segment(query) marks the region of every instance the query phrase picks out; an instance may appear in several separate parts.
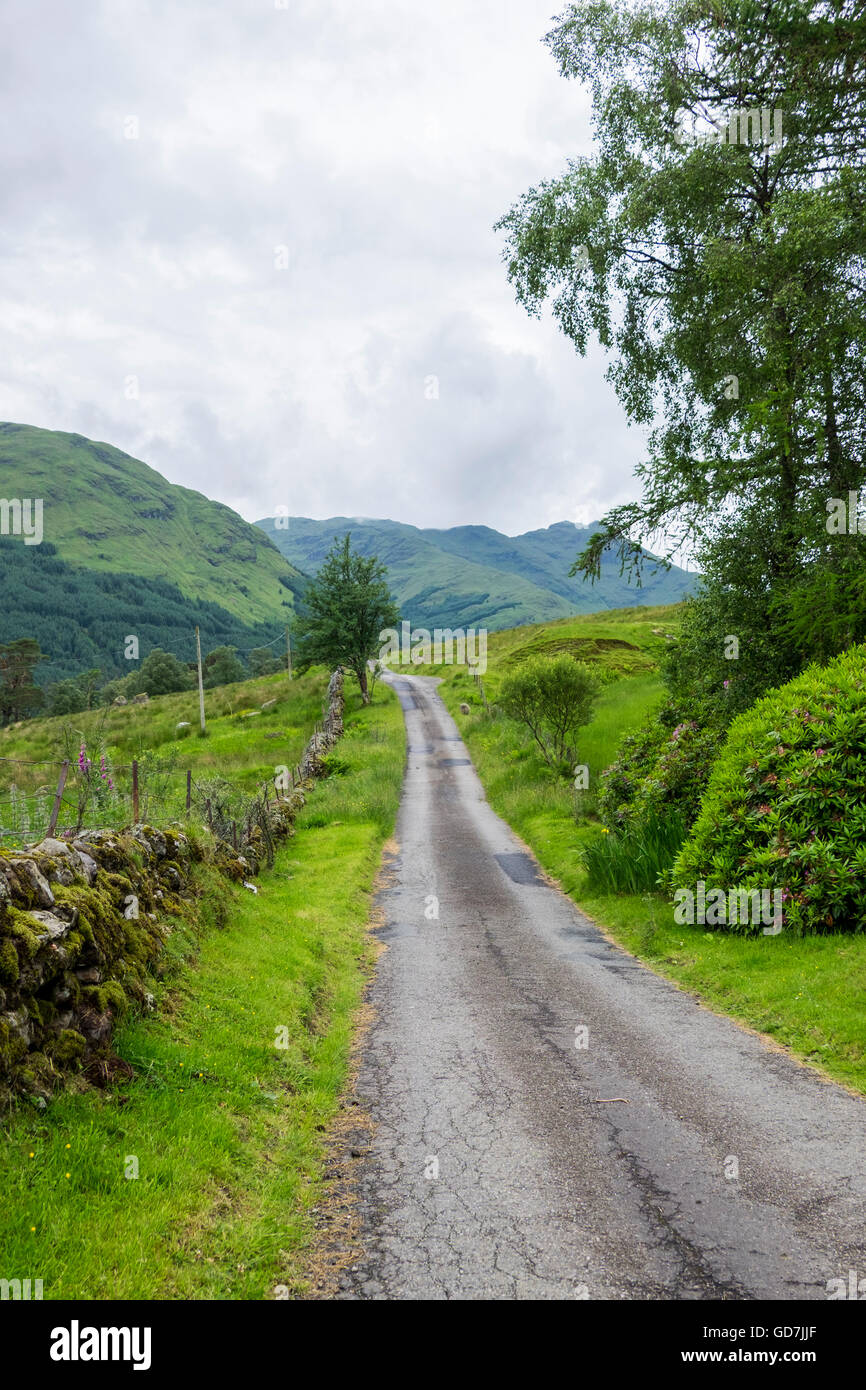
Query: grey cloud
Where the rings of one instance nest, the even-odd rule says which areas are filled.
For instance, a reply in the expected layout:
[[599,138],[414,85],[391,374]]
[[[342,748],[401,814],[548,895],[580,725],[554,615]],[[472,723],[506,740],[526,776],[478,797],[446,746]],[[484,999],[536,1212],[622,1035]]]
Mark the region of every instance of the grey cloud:
[[[427,9],[405,0],[310,0],[279,11],[266,0],[192,0],[182,6],[157,0],[104,0],[80,6],[46,0],[7,0],[1,119],[8,131],[0,183],[0,416],[106,438],[182,483],[225,501],[252,519],[285,504],[295,515],[378,514],[427,526],[482,522],[510,531],[593,514],[629,496],[642,440],[627,429],[597,353],[581,361],[550,322],[532,322],[513,301],[491,224],[524,189],[588,148],[587,102],[579,87],[562,81],[540,40],[551,24],[548,0],[448,0]],[[127,115],[140,119],[139,139],[123,138]],[[439,400],[425,398],[424,380],[439,377]],[[129,376],[139,378],[137,400],[123,391]],[[289,268],[275,265],[276,248],[285,246]]]

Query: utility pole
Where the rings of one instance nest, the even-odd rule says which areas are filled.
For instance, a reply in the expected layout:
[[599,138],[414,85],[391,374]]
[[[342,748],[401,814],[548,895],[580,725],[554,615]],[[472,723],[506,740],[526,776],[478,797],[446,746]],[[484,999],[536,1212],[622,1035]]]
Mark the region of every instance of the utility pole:
[[205,716],[203,682],[201,652],[199,628],[196,625],[197,662],[198,670],[198,680],[200,707],[200,719],[202,732],[205,732]]
[[291,649],[290,630],[287,624],[285,630],[286,635],[287,651],[287,667],[288,677],[291,681],[293,679],[292,656]]

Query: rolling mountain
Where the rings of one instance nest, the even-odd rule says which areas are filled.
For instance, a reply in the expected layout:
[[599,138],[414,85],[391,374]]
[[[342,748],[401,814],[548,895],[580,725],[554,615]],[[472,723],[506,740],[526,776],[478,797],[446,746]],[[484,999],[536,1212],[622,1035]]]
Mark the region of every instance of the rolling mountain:
[[0,535],[0,643],[34,636],[50,660],[36,670],[42,686],[97,665],[107,678],[130,673],[123,654],[126,635],[138,635],[141,658],[157,645],[190,662],[195,656],[194,627],[200,625],[203,651],[229,644],[243,651],[270,643],[281,648],[281,636],[308,574],[316,571],[335,537],[350,529],[355,546],[384,560],[403,616],[417,626],[506,628],[610,608],[677,602],[690,591],[694,578],[677,569],[652,575],[641,589],[624,584],[613,557],[603,563],[601,580],[595,586],[568,577],[568,569],[592,529],[562,523],[511,538],[483,525],[428,530],[391,521],[338,517],[323,521],[294,518],[248,523],[228,507],[168,481],[150,467],[115,448],[76,435],[5,422],[0,425],[0,499],[42,499],[42,543],[29,545],[19,535]]
[[150,467],[115,448],[75,435],[4,422],[0,427],[0,498],[43,499],[42,544],[28,546],[20,536],[0,537],[0,643],[24,636],[34,636],[52,660],[36,673],[41,685],[97,665],[108,675],[128,674],[131,667],[122,657],[125,635],[138,634],[142,658],[155,645],[173,651],[182,661],[195,658],[194,627],[200,625],[204,650],[229,643],[244,650],[276,639],[291,616],[304,579],[257,528],[223,505],[168,481]]
[[425,529],[387,520],[338,517],[323,521],[292,517],[257,522],[290,561],[310,574],[318,569],[335,536],[351,531],[353,545],[364,554],[377,554],[388,568],[392,589],[404,618],[422,627],[484,627],[495,630],[611,608],[676,603],[692,591],[695,577],[676,567],[647,574],[641,588],[628,584],[619,574],[619,563],[612,555],[603,559],[601,579],[595,584],[568,576],[568,569],[594,529],[563,522],[511,538],[485,526],[465,526],[442,530]]

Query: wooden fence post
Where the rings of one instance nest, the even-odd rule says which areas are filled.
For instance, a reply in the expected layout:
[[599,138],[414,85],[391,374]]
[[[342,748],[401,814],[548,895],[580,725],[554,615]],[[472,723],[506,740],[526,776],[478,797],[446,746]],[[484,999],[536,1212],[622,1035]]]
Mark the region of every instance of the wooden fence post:
[[191,808],[191,768],[187,773],[186,800],[186,812],[189,813]]
[[132,790],[133,812],[133,824],[138,823],[139,815],[139,795],[138,772],[138,764],[137,760],[132,760]]
[[63,761],[56,793],[50,817],[46,834],[46,838],[52,837],[55,831],[59,814],[70,761],[67,759]]

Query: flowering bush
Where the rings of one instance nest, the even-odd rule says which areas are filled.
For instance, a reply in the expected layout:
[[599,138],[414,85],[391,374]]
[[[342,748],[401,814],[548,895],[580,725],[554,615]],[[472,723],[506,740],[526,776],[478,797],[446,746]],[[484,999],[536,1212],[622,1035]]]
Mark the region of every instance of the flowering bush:
[[784,929],[798,933],[866,930],[866,646],[856,646],[823,668],[814,666],[763,698],[734,721],[710,779],[698,818],[675,863],[672,879],[676,886],[691,887],[702,878],[710,888],[782,888],[784,905]]
[[617,760],[602,774],[599,806],[602,820],[612,830],[633,826],[667,814],[675,814],[687,827],[695,819],[719,744],[719,734],[713,729],[702,727],[695,721],[684,719],[676,706],[668,704],[652,716],[642,729],[623,740]]

